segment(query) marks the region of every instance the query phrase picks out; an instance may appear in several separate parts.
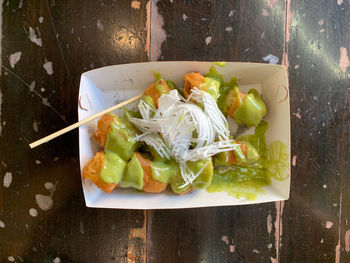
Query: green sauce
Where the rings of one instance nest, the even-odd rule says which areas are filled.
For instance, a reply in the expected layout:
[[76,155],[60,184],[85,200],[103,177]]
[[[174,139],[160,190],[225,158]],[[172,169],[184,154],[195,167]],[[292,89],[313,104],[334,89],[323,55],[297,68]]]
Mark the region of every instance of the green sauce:
[[172,180],[171,179],[175,177],[180,173],[179,166],[176,162],[166,162],[156,161],[152,161],[151,163],[152,173],[152,177],[153,179],[162,183],[168,183]]
[[268,159],[266,164],[267,172],[268,176],[273,177],[276,179],[281,181],[285,179],[290,175],[288,174],[289,168],[289,156],[288,154],[286,145],[284,144],[280,141],[275,141],[270,144],[268,151]]
[[121,120],[117,115],[113,115],[114,120],[111,126],[111,130],[107,137],[105,148],[107,151],[111,151],[118,154],[121,158],[125,160],[129,160],[131,156],[137,147],[137,142],[135,138],[136,131],[132,124],[126,121]]
[[193,189],[201,189],[206,188],[211,184],[213,173],[213,165],[211,157],[206,159],[193,162],[187,162],[187,164],[191,171],[196,175],[199,171],[200,172],[199,176],[196,178],[192,184]]
[[219,108],[223,113],[227,113],[228,107],[230,105],[233,103],[234,103],[235,94],[234,89],[234,87],[238,87],[238,83],[236,78],[231,78],[231,81],[229,82],[225,82],[221,85],[220,90],[220,95],[217,102]]
[[245,198],[248,200],[255,200],[258,196],[258,194],[264,194],[263,187],[269,185],[269,181],[266,177],[266,173],[263,169],[253,168],[241,168],[239,167],[235,169],[230,171],[222,171],[215,169],[213,177],[211,184],[207,188],[208,193],[221,192],[227,192],[228,195],[236,197],[237,199],[241,198]]
[[103,163],[103,168],[101,172],[100,176],[103,181],[107,183],[113,183],[118,184],[122,177],[123,177],[126,165],[126,162],[122,159],[120,158],[118,154],[108,151],[105,152],[105,157]]
[[143,169],[135,153],[127,165],[126,173],[120,182],[120,184],[119,182],[120,187],[125,188],[131,187],[140,190],[142,190],[143,186],[143,176],[144,174]]
[[289,158],[286,145],[279,141],[272,142],[268,148],[266,144],[265,135],[268,129],[268,123],[262,120],[256,128],[254,135],[247,135],[239,136],[237,140],[250,145],[255,149],[251,153],[248,146],[247,159],[256,159],[256,151],[260,155],[260,159],[252,163],[245,164],[245,167],[235,166],[225,167],[221,166],[215,169],[214,172],[211,184],[207,187],[207,191],[211,193],[216,192],[227,192],[228,194],[237,198],[245,198],[248,200],[255,200],[259,194],[264,194],[263,187],[271,184],[271,176],[278,180],[284,180],[289,176],[288,172],[289,168]]
[[233,118],[237,124],[244,124],[248,126],[255,126],[259,124],[262,119],[266,114],[266,107],[264,103],[255,89],[251,89],[248,94],[242,102],[241,97],[240,99],[238,87],[235,87],[236,96],[238,99],[238,105],[237,109],[233,112]]

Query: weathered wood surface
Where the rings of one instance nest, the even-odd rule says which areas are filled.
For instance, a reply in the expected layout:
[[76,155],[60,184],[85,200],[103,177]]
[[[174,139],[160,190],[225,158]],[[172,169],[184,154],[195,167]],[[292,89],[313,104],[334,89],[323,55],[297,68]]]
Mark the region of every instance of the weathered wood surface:
[[[101,1],[13,1],[3,0],[2,11],[1,71],[0,88],[2,96],[0,150],[0,261],[33,262],[87,262],[350,262],[350,227],[347,220],[350,214],[349,173],[350,110],[349,106],[350,76],[348,53],[350,46],[350,4],[348,0],[321,1],[283,0],[249,1],[151,1]],[[288,67],[290,87],[293,158],[291,196],[289,201],[250,206],[182,210],[142,211],[87,209],[84,203],[79,174],[77,131],[65,135],[34,150],[29,150],[28,143],[75,122],[77,118],[77,105],[80,73],[90,69],[108,65],[151,60],[215,60],[265,62],[263,58],[270,54]],[[53,207],[43,212],[36,202],[36,194],[48,195],[53,201]],[[20,59],[12,69],[9,61],[10,55],[21,50]],[[30,26],[42,43],[41,47],[30,40]],[[49,75],[43,67],[44,62],[52,62],[53,74]],[[12,174],[12,182],[8,188],[3,186],[3,178]]]

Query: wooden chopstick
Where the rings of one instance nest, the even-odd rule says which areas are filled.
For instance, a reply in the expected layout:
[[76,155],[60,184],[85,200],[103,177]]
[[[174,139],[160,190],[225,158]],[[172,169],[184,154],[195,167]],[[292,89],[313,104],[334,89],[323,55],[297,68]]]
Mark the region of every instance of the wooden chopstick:
[[139,99],[143,94],[141,94],[134,97],[123,102],[113,106],[105,110],[87,118],[81,121],[71,125],[65,128],[45,137],[30,144],[29,145],[32,149],[55,138],[70,131],[95,119],[105,114],[115,110],[128,104],[134,101]]

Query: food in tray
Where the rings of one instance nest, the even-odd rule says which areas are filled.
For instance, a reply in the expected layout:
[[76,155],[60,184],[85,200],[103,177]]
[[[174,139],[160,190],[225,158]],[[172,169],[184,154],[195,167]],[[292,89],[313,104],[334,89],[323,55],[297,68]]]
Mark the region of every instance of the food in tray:
[[[224,82],[222,77],[213,65],[207,75],[192,71],[184,76],[185,83],[183,91],[177,88],[173,82],[164,80],[159,73],[155,73],[155,82],[148,86],[138,103],[138,111],[134,112],[124,109],[123,117],[111,113],[101,116],[93,139],[105,150],[97,153],[85,166],[82,175],[108,194],[116,188],[131,188],[150,193],[160,193],[169,188],[176,194],[184,194],[199,189],[206,189],[210,192],[231,190],[232,194],[238,197],[252,198],[253,194],[249,192],[252,186],[256,188],[269,184],[270,178],[276,171],[278,179],[285,179],[284,175],[288,166],[288,154],[280,141],[274,144],[273,156],[269,159],[265,138],[268,125],[262,120],[266,113],[266,107],[258,92],[253,89],[246,93],[240,91],[236,78],[232,78],[230,82]],[[230,133],[227,118],[232,118],[237,124],[255,128],[255,134],[240,136],[234,139]],[[249,191],[245,192],[245,186]]]

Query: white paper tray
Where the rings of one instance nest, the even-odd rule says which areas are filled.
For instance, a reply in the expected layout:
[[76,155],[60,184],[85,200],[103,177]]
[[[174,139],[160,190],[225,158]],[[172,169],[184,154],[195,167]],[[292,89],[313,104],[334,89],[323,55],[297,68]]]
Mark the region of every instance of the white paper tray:
[[[193,71],[207,73],[213,62],[205,62],[175,61],[173,62],[149,62],[110,66],[89,71],[82,74],[79,93],[80,105],[87,110],[83,110],[78,105],[78,117],[80,121],[111,106],[142,93],[148,85],[155,81],[152,70],[160,72],[164,78],[174,81],[181,88],[184,83],[183,77],[187,73]],[[209,193],[205,190],[197,190],[181,196],[175,195],[168,192],[157,194],[140,193],[132,190],[116,189],[108,195],[100,190],[88,180],[82,178],[82,182],[85,200],[88,207],[132,209],[165,209],[222,206],[241,205],[261,203],[284,200],[289,198],[290,184],[290,176],[285,181],[272,180],[271,186],[264,187],[265,195],[260,195],[254,202],[242,199],[238,200],[224,192],[218,193]],[[228,62],[224,68],[217,67],[219,71],[223,75],[225,80],[229,80],[233,76],[238,78],[240,85],[259,85],[263,100],[266,104],[268,113],[265,119],[269,124],[269,129],[266,135],[267,144],[276,140],[280,140],[286,144],[290,157],[290,125],[289,92],[286,71],[283,66],[267,64]],[[93,139],[92,136],[96,128],[97,120],[79,128],[80,166],[82,171],[87,162],[101,149]],[[128,108],[136,107],[135,103]]]

